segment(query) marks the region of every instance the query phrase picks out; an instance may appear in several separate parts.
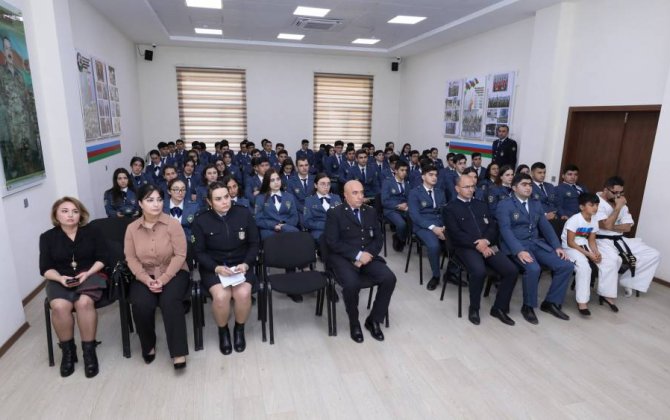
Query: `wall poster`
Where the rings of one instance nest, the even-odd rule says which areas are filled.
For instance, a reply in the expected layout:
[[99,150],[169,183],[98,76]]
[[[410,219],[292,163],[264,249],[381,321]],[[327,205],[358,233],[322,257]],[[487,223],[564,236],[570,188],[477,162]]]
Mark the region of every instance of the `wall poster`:
[[0,65],[0,151],[2,166],[2,194],[6,195],[29,187],[45,179],[45,170],[36,111],[30,66],[22,14],[20,10],[2,0],[0,0],[0,38],[1,42]]
[[95,91],[96,87],[94,79],[91,59],[80,52],[77,52],[77,65],[79,72],[79,80],[80,96],[86,141],[97,139],[101,137],[99,117]]
[[458,80],[452,80],[447,83],[447,95],[445,101],[445,112],[444,117],[445,125],[445,129],[444,133],[445,137],[455,137],[460,135],[461,127],[461,103],[463,88],[463,79]]
[[487,86],[487,108],[485,122],[485,139],[491,141],[496,140],[497,127],[504,124],[509,125],[512,115],[512,102],[515,83],[515,72],[509,72],[505,73],[496,73],[488,75]]
[[485,77],[480,76],[465,79],[463,98],[463,104],[461,136],[465,138],[482,139],[482,125],[484,117],[486,88],[485,90]]

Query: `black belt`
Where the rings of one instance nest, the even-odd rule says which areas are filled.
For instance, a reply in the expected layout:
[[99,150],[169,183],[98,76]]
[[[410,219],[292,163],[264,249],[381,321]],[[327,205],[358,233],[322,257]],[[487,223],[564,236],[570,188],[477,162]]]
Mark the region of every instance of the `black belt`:
[[619,255],[622,259],[622,264],[619,270],[619,274],[622,274],[629,269],[631,270],[631,277],[635,276],[636,261],[636,257],[635,257],[626,243],[623,239],[623,235],[609,236],[611,235],[596,235],[596,238],[599,239],[611,240],[614,244],[618,251]]

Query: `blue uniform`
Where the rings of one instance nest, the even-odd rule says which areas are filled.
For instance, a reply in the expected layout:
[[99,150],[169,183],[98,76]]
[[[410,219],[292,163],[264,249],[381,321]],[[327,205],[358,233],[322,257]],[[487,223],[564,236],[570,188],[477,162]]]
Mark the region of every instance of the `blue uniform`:
[[241,153],[241,152],[236,155],[235,156],[234,160],[237,166],[238,166],[243,170],[246,172],[251,169],[251,156],[247,153]]
[[158,184],[162,178],[162,171],[163,165],[155,165],[151,163],[145,167],[145,176],[146,180],[154,185],[158,186]]
[[534,181],[532,184],[532,198],[539,201],[542,205],[544,213],[557,212],[555,187],[550,183],[546,182],[542,182],[542,189]]
[[338,182],[342,185],[344,185],[349,179],[349,172],[354,168],[352,167],[357,166],[357,165],[356,161],[347,161],[345,158],[339,168],[338,177]]
[[305,150],[301,149],[297,150],[295,154],[296,158],[295,162],[297,163],[298,159],[304,158],[308,159],[307,160],[311,171],[315,166],[315,155],[314,151],[310,149]]
[[492,216],[497,217],[497,208],[500,203],[505,200],[509,199],[512,194],[512,189],[509,187],[498,185],[493,184],[488,190],[487,196],[488,206]]
[[226,175],[230,175],[231,176],[236,180],[238,184],[242,184],[244,180],[242,169],[238,166],[234,164],[230,164],[232,165],[227,166],[225,170],[226,170]]
[[365,175],[363,177],[363,172],[359,165],[357,164],[349,169],[347,180],[357,180],[363,184],[364,190],[364,196],[367,198],[374,198],[379,191],[379,175],[377,171],[377,164],[367,164],[364,171]]
[[231,203],[234,205],[241,206],[247,208],[251,211],[253,211],[254,210],[250,204],[249,200],[243,197],[238,197]]
[[299,231],[298,227],[298,221],[297,205],[294,197],[289,192],[283,192],[280,198],[281,204],[279,210],[276,209],[273,197],[262,194],[257,195],[255,201],[255,213],[256,223],[260,230],[261,240],[277,233],[273,228],[278,224],[284,224],[281,231],[284,232],[294,232]]
[[[308,196],[305,200],[303,215],[303,227],[308,230],[314,239],[318,242],[325,229],[325,225],[327,212],[323,206],[323,200],[316,194]],[[330,208],[342,204],[341,200],[339,196],[335,194],[329,194],[328,196],[324,196],[328,201]]]
[[584,186],[573,184],[561,183],[555,188],[556,202],[559,217],[570,217],[580,211],[578,201],[579,195],[584,192],[589,192]]
[[481,166],[478,168],[477,168],[473,166],[471,168],[475,169],[476,173],[477,173],[478,181],[479,182],[483,181],[486,177],[487,173],[487,169],[485,167]]
[[187,243],[193,243],[193,238],[191,230],[191,225],[199,211],[198,203],[186,200],[183,201],[181,207],[181,214],[176,210],[172,210],[173,204],[169,198],[164,201],[163,212],[169,215],[179,221],[185,233]]
[[411,189],[408,197],[409,215],[413,224],[413,231],[426,246],[433,278],[440,278],[440,268],[439,259],[442,248],[441,242],[438,238],[428,227],[433,226],[440,227],[444,226],[441,213],[443,207],[446,203],[446,199],[443,191],[437,188],[432,189],[435,204],[423,184]]
[[278,159],[275,151],[273,149],[269,152],[268,152],[263,149],[263,150],[260,151],[261,156],[267,158],[269,162],[271,167],[276,167],[278,164]]
[[153,178],[148,176],[148,174],[144,173],[140,173],[140,175],[138,176],[134,175],[131,171],[130,176],[130,180],[134,185],[136,191],[143,185],[150,183],[153,183]]
[[262,181],[257,174],[253,174],[248,177],[245,182],[245,189],[244,187],[245,196],[249,201],[251,203],[255,203],[256,194],[255,196],[254,193],[259,191],[262,184]]
[[314,194],[314,183],[315,179],[314,175],[308,175],[304,183],[297,174],[290,179],[288,183],[287,190],[295,197],[298,208],[298,212],[301,216],[303,213],[306,198]]
[[528,211],[516,196],[502,202],[497,206],[497,221],[499,225],[502,239],[502,252],[518,260],[517,254],[522,251],[528,251],[535,260],[531,263],[522,264],[525,270],[523,277],[523,304],[533,308],[538,306],[537,302],[538,284],[541,273],[541,265],[547,266],[552,270],[553,278],[548,292],[544,301],[559,305],[563,303],[570,277],[574,269],[574,264],[557,256],[555,250],[561,247],[559,240],[552,226],[546,219],[540,202],[532,199],[527,200]]
[[419,165],[413,165],[415,166],[410,165],[408,169],[408,178],[407,178],[410,185],[410,188],[413,189],[422,184],[422,181],[423,183],[421,171]]
[[397,238],[403,242],[407,239],[407,212],[396,209],[399,204],[408,203],[408,192],[410,188],[409,184],[406,180],[399,182],[393,177],[383,181],[381,192],[381,198],[384,217],[388,220],[395,226]]
[[447,202],[448,202],[456,198],[457,194],[455,188],[457,182],[460,176],[456,171],[450,170],[443,170],[439,172],[438,178],[438,182],[437,187],[443,189]]
[[114,201],[112,197],[112,189],[105,191],[104,196],[104,204],[106,213],[108,217],[119,217],[117,213],[121,213],[123,216],[132,217],[136,215],[139,209],[135,194],[132,190],[129,189],[121,194],[121,199]]
[[191,175],[190,177],[182,174],[178,178],[182,180],[186,186],[187,193],[186,194],[186,198],[190,199],[191,194],[197,194],[197,188],[201,185],[202,181],[200,176],[196,176],[195,174]]

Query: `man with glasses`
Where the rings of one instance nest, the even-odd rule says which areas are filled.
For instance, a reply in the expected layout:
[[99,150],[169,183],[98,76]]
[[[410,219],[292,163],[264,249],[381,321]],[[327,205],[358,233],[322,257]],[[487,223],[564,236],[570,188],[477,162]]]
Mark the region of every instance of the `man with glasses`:
[[518,274],[518,269],[503,253],[499,252],[496,245],[498,238],[498,228],[495,219],[490,216],[487,203],[473,198],[477,187],[476,182],[476,176],[461,176],[457,181],[455,188],[456,198],[447,204],[443,216],[449,241],[455,249],[455,254],[463,263],[469,275],[470,304],[467,318],[475,325],[480,325],[480,300],[487,271],[486,266],[490,267],[499,275],[501,280],[493,307],[489,313],[505,324],[514,326],[515,322],[508,316],[510,302]]
[[513,179],[512,184],[513,196],[499,203],[496,212],[502,238],[502,252],[514,258],[523,271],[522,283],[523,287],[523,304],[521,312],[525,320],[532,324],[538,324],[538,320],[534,312],[538,299],[538,285],[543,265],[552,271],[553,276],[550,288],[539,309],[563,320],[569,320],[569,316],[562,312],[561,308],[574,266],[565,253],[554,230],[545,217],[541,202],[530,199],[532,191],[532,178],[527,174],[519,173]]
[[624,289],[626,298],[632,296],[633,290],[643,292],[647,291],[660,262],[660,255],[657,250],[648,246],[639,238],[624,238],[624,234],[630,232],[634,221],[628,209],[624,191],[624,180],[616,175],[606,180],[603,191],[598,193],[601,200],[595,219],[599,222],[599,230],[596,243],[604,259],[607,258],[616,259],[618,255],[623,261],[620,271],[620,282]]

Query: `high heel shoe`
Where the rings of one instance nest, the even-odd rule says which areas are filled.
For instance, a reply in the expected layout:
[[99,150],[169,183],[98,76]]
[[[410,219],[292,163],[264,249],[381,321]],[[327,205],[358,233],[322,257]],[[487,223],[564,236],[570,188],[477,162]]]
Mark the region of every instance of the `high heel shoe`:
[[591,314],[590,310],[587,308],[578,308],[579,313],[584,316],[590,316]]
[[155,360],[155,350],[156,349],[152,350],[154,353],[150,354],[142,354],[142,357],[146,364],[150,364]]
[[599,296],[599,303],[602,307],[603,303],[605,303],[608,305],[612,312],[616,312],[615,313],[619,311],[618,307],[613,303],[609,302],[605,297],[601,296]]
[[186,366],[186,361],[185,358],[183,362],[175,362],[173,363],[174,369],[178,371],[184,369]]

